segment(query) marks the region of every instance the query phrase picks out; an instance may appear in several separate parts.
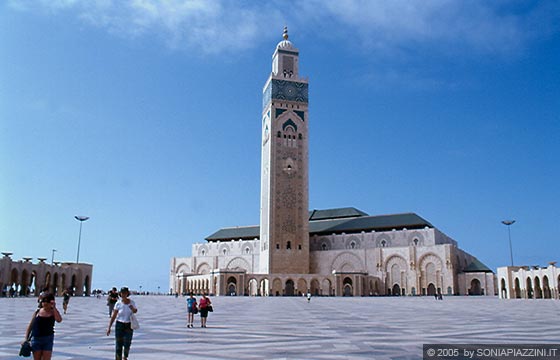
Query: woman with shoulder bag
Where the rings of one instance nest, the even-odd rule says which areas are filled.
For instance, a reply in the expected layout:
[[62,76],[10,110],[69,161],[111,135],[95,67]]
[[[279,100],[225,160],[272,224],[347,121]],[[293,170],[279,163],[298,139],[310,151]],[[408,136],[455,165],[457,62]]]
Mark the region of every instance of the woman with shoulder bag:
[[116,319],[115,332],[116,351],[115,360],[127,360],[133,335],[133,330],[131,324],[131,318],[138,310],[134,301],[129,298],[130,293],[128,287],[123,287],[120,291],[121,300],[116,303],[110,321],[107,331],[107,336],[111,335],[110,334],[112,326]]
[[51,360],[54,341],[54,328],[55,322],[61,323],[62,318],[57,308],[56,309],[55,299],[53,294],[46,294],[41,300],[41,307],[35,312],[26,332],[26,339],[31,338],[31,347],[34,360]]
[[[210,300],[204,292],[199,302],[199,309],[201,320],[201,327],[206,328],[206,325],[209,309],[212,309],[211,301]],[[212,311],[214,310],[209,310]]]

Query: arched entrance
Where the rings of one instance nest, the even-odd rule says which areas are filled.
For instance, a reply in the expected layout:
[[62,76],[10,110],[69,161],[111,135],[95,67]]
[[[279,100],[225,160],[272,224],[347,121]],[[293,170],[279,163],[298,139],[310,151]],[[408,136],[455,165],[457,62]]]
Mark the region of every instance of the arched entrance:
[[235,296],[237,293],[237,282],[236,278],[232,276],[233,277],[229,277],[227,281],[227,294],[225,295],[231,296]]
[[21,285],[20,295],[22,296],[26,296],[29,295],[29,275],[28,271],[24,269],[22,272]]
[[320,295],[320,287],[319,283],[317,279],[312,279],[311,284],[311,295],[312,293],[315,297],[316,296]]
[[518,278],[516,278],[514,284],[515,282],[515,288],[514,290],[515,294],[515,298],[519,299],[520,297],[521,299],[521,293],[520,282]]
[[352,279],[348,277],[344,279],[343,284],[343,296],[353,296],[353,290]]
[[394,284],[392,288],[392,295],[396,296],[400,296],[400,286],[398,284]]
[[542,298],[542,290],[540,284],[540,279],[537,277],[534,278],[535,289],[535,293],[534,291],[535,298]]
[[501,279],[501,298],[506,299],[507,297],[507,291],[505,279]]
[[259,295],[258,292],[258,283],[256,279],[250,279],[248,285],[248,295],[252,296],[256,296]]
[[285,286],[285,290],[284,295],[287,296],[294,296],[294,284],[293,280],[290,279],[286,281]]
[[90,296],[91,292],[89,275],[88,277],[87,275],[84,280],[83,287],[82,285],[83,295],[86,296]]
[[19,274],[16,268],[12,269],[10,283],[9,295],[12,296],[16,296],[18,288],[19,282]]
[[58,287],[58,282],[59,278],[58,273],[54,273],[53,279],[52,292],[56,296],[60,295]]
[[528,299],[532,299],[533,297],[533,289],[531,279],[529,276],[526,280],[526,285],[527,297]]
[[543,278],[543,292],[544,298],[549,299],[551,298],[551,291],[548,278],[546,275]]
[[427,295],[430,296],[435,296],[436,294],[436,288],[434,284],[432,283],[430,283],[427,288]]
[[469,295],[482,295],[482,289],[480,281],[478,279],[474,279],[471,281],[471,285],[469,291]]
[[260,288],[259,295],[264,296],[269,296],[269,280],[267,279],[262,279],[260,282]]

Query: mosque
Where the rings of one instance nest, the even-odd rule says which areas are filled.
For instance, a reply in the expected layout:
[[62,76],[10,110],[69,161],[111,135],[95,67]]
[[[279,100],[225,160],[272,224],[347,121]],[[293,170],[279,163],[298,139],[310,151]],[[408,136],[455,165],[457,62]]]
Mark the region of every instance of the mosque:
[[172,257],[170,269],[170,293],[208,293],[214,295],[291,296],[309,293],[321,296],[428,295],[493,295],[497,293],[495,274],[475,257],[459,248],[457,242],[439,230],[427,220],[414,213],[386,215],[371,215],[354,207],[316,210],[309,210],[308,157],[309,151],[308,80],[299,75],[299,51],[288,38],[288,31],[285,27],[282,40],[278,43],[272,57],[272,71],[263,88],[261,166],[260,225],[222,228],[205,238],[206,242],[192,244],[192,257]]

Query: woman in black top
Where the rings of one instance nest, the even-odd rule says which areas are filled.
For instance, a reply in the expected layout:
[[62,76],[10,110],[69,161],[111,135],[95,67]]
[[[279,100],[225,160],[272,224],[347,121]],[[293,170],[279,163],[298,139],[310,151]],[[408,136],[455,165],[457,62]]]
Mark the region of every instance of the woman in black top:
[[54,338],[54,327],[55,321],[60,323],[62,318],[56,306],[54,296],[53,294],[48,294],[41,299],[41,308],[35,312],[26,332],[26,337],[28,339],[30,332],[32,336],[31,347],[32,345],[33,356],[34,360],[51,360]]

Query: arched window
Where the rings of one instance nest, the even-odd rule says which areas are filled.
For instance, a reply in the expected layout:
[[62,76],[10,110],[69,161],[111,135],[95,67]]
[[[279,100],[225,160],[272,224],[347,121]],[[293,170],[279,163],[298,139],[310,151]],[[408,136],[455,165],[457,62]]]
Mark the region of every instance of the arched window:
[[416,246],[417,246],[419,241],[416,237],[413,241],[415,247]]
[[381,246],[384,247],[386,247],[387,243],[385,240],[382,240],[381,242]]
[[286,249],[291,249],[291,242],[289,241],[287,241]]
[[327,246],[326,243],[322,243],[321,248],[323,251],[327,250]]

